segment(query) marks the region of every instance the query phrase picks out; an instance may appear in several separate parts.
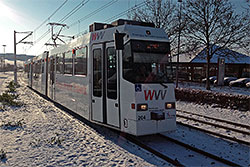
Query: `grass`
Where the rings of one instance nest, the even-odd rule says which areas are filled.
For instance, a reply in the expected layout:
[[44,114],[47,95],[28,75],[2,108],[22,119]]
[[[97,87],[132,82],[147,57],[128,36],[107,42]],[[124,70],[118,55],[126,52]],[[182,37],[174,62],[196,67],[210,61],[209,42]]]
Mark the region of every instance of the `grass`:
[[15,83],[13,82],[15,81],[11,81],[7,86],[8,89],[9,87],[9,90],[7,91],[12,92],[16,92],[16,88],[21,86]]
[[0,160],[3,160],[7,158],[6,152],[2,149],[0,151]]
[[9,89],[5,91],[5,92],[0,95],[0,103],[1,101],[4,106],[6,105],[19,107],[23,105],[21,102],[17,102],[16,99],[17,99],[19,95],[17,94],[16,93],[16,89],[18,86],[19,85],[15,84],[12,80],[7,87],[8,89],[9,87]]
[[35,147],[36,147],[40,146],[42,142],[42,140],[41,139],[37,139],[33,138],[35,139],[28,144]]
[[16,106],[16,107],[21,106],[22,106],[22,103],[20,102],[15,101],[18,97],[18,95],[9,93],[10,92],[5,91],[4,94],[3,92],[1,96],[0,94],[0,103],[1,101],[3,105]]
[[47,144],[54,145],[61,145],[64,140],[65,139],[63,139],[58,136],[54,136],[50,138],[51,139],[46,140]]
[[25,123],[24,124],[23,119],[20,120],[11,122],[10,121],[1,125],[0,126],[2,128],[6,128],[4,129],[8,128],[6,129],[11,128],[22,128]]
[[35,139],[29,143],[31,144],[29,145],[37,147],[42,145],[42,143],[47,144],[51,146],[56,145],[61,146],[63,141],[64,141],[64,139],[58,136],[60,135],[56,133],[55,136],[52,137],[48,139],[44,140],[39,139]]

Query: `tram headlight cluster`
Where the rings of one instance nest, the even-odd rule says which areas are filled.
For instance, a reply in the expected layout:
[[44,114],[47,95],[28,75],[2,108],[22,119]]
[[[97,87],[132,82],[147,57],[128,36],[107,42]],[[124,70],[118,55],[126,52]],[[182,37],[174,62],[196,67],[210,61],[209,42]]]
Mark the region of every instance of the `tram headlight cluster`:
[[146,104],[137,104],[137,111],[147,111],[148,109],[148,105]]
[[173,102],[166,102],[165,105],[165,109],[175,109],[175,103]]

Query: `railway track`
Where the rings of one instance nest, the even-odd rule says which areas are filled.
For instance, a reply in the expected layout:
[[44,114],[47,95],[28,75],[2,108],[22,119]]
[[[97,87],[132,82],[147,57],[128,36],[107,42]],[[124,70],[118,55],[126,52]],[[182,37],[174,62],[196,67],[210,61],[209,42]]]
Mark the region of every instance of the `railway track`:
[[[177,123],[192,128],[214,135],[231,140],[240,143],[247,145],[250,145],[249,139],[250,131],[249,133],[250,126],[248,125],[230,121],[207,116],[190,112],[187,111],[177,110],[177,118],[181,118],[183,120],[181,121],[177,121]],[[216,131],[217,130],[219,129],[223,131],[219,133],[213,131],[213,129],[208,130],[207,126],[211,126],[216,127]],[[196,123],[192,125],[185,123],[184,123],[183,119],[195,121],[194,122]],[[198,125],[197,122],[206,126],[206,128],[202,128],[197,126]],[[199,118],[196,118],[191,116],[195,116]]]
[[[206,166],[209,164],[217,166],[240,166],[240,165],[217,156],[200,149],[197,148],[190,145],[177,140],[166,136],[161,134],[156,134],[158,135],[154,135],[142,137],[136,137],[129,135],[125,136],[125,138],[138,145],[148,151],[152,153],[170,163],[175,166]],[[172,150],[170,146],[174,147],[175,149],[176,150]],[[164,149],[164,148],[168,148],[169,149]],[[157,144],[160,143],[160,147],[159,144]]]
[[[134,143],[147,150],[153,154],[174,165],[175,166],[199,166],[211,164],[211,165],[222,166],[241,166],[239,165],[217,156],[194,147],[190,145],[186,144],[174,139],[158,134],[159,135],[154,135],[153,138],[143,137],[136,137],[129,135],[125,135],[124,137]],[[172,155],[163,151],[162,152],[162,148],[167,148],[168,151],[173,152],[175,148],[176,149],[180,151],[179,152]],[[82,119],[68,111],[65,111],[75,117],[79,120],[82,121]],[[186,156],[182,155],[184,154],[182,153],[186,151],[187,151]],[[191,159],[189,161],[185,160],[183,162],[183,158],[187,159]],[[179,147],[177,148],[172,146],[175,145]],[[179,150],[180,146],[181,147],[183,148]],[[153,146],[158,146],[159,147],[155,147]],[[201,162],[201,164],[198,163]]]

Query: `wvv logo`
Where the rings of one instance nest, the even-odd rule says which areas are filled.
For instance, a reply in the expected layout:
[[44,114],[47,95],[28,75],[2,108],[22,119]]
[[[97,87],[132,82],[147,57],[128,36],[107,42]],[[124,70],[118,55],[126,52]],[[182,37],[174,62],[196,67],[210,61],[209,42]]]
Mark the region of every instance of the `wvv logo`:
[[105,33],[105,31],[100,31],[102,32],[92,33],[91,38],[92,41],[99,40],[103,38]]
[[168,90],[144,90],[145,101],[146,100],[153,100],[153,97],[156,101],[157,100],[160,98],[163,100],[165,98],[167,91]]

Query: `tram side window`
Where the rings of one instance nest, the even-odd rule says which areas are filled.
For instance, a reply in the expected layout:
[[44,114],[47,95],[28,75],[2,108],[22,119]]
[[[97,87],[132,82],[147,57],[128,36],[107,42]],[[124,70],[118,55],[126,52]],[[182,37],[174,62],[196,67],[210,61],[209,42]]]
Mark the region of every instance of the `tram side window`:
[[133,59],[131,51],[131,47],[130,43],[129,43],[124,46],[123,55],[124,55],[123,58],[123,75],[124,79],[125,79],[131,82],[134,82],[134,77],[135,73],[133,69],[134,69],[134,66]]
[[33,63],[33,73],[36,74],[37,72],[37,62]]
[[42,75],[44,72],[44,67],[45,63],[44,62],[44,58],[41,62],[41,71]]
[[64,55],[62,54],[58,54],[56,57],[56,72],[60,74],[64,74]]
[[41,74],[42,72],[42,60],[39,60],[38,65],[38,73]]
[[87,73],[87,47],[84,47],[76,50],[75,65],[75,75],[86,75]]
[[67,74],[72,74],[73,70],[72,65],[73,65],[72,61],[73,62],[72,56],[72,52],[70,51],[68,52],[66,52],[65,55],[65,68],[64,73]]
[[24,66],[24,70],[27,74],[29,71],[29,64],[25,64]]
[[107,78],[107,94],[108,98],[113,99],[117,99],[117,74],[116,61],[116,57],[115,50],[112,46],[112,48],[107,48]]
[[102,64],[101,49],[97,49],[93,50],[93,95],[99,97],[103,96],[102,95]]
[[34,71],[33,76],[34,80],[35,80],[39,79],[39,75],[41,72],[41,63],[42,62],[38,61],[34,63],[33,68],[33,73]]
[[41,72],[41,62],[39,61],[37,61],[34,66],[34,73],[36,74],[40,74]]

